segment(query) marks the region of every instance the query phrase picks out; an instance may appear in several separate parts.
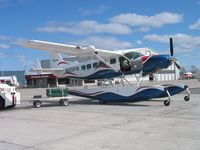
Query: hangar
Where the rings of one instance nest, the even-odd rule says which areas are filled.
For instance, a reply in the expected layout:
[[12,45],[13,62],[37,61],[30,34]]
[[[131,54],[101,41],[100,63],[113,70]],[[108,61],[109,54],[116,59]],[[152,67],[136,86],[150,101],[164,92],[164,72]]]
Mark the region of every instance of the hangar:
[[[26,75],[25,78],[27,81],[27,86],[30,87],[55,87],[63,85],[64,86],[81,86],[89,84],[97,84],[97,81],[84,80],[80,79],[76,79],[60,78],[55,76],[51,74],[38,74],[36,75]],[[155,80],[155,76],[158,80],[159,81],[178,80],[180,76],[179,73],[180,73],[179,70],[176,66],[176,65],[173,64],[166,69],[161,70],[156,73],[156,76],[149,75],[149,76],[144,77],[143,81],[151,81]],[[141,48],[137,49],[127,49],[130,50],[134,50],[146,56],[159,54],[159,53],[149,48]],[[43,68],[51,68],[51,65],[50,60],[42,60],[40,61],[42,69]],[[75,57],[70,57],[68,58],[62,58],[65,60],[74,62],[80,60],[79,58]],[[126,77],[130,82],[134,82],[137,81],[135,75],[131,75]],[[114,81],[120,80],[119,78],[115,78]],[[82,61],[84,61],[83,58]]]

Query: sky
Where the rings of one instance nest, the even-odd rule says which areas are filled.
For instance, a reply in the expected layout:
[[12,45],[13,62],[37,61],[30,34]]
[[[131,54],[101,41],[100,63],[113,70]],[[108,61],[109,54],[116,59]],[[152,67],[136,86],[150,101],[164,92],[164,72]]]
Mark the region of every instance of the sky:
[[81,46],[88,45],[94,45],[97,49],[114,50],[148,47],[160,53],[169,54],[169,37],[172,37],[174,42],[174,56],[179,59],[180,65],[189,71],[191,64],[200,68],[200,0],[0,0],[0,71],[21,70],[26,70],[32,68],[36,59],[49,59],[49,53],[42,51],[22,48],[19,45],[29,40],[40,40],[68,44]]

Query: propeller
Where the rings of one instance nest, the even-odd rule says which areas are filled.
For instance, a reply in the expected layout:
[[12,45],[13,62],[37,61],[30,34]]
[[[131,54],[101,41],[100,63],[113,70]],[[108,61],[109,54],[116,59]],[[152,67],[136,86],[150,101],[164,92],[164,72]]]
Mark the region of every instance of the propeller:
[[178,69],[181,69],[181,66],[175,61],[174,63]]
[[170,38],[170,54],[172,57],[174,53],[173,46],[173,40],[174,39]]
[[170,55],[172,56],[171,61],[171,63],[174,63],[177,68],[180,69],[181,69],[181,67],[177,62],[178,60],[177,59],[173,57],[174,53],[173,44],[173,40],[174,39],[170,38]]

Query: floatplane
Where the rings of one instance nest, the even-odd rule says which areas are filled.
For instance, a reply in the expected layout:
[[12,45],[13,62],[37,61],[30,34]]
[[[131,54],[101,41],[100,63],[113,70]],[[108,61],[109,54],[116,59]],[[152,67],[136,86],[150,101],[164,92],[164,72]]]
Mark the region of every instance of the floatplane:
[[[97,79],[109,79],[117,77],[121,77],[121,86],[113,86],[93,88],[86,88],[73,90],[69,90],[69,94],[93,99],[98,100],[100,104],[105,104],[108,102],[131,102],[142,101],[151,99],[155,98],[168,97],[168,99],[164,101],[164,105],[166,106],[170,105],[171,96],[178,94],[186,89],[188,91],[188,95],[184,97],[185,101],[189,101],[190,97],[190,92],[187,85],[170,84],[166,85],[159,85],[141,86],[140,84],[143,78],[148,75],[155,73],[160,70],[167,68],[173,63],[180,69],[181,68],[177,62],[177,59],[173,57],[174,50],[173,49],[173,42],[171,37],[170,40],[170,55],[153,55],[145,56],[138,52],[140,50],[149,48],[144,48],[128,50],[123,50],[113,51],[97,49],[93,46],[76,46],[36,40],[31,40],[21,45],[26,48],[36,49],[45,51],[65,54],[73,56],[80,58],[85,58],[84,61],[79,61],[74,62],[68,61],[64,61],[60,54],[55,58],[50,61],[54,64],[54,68],[45,68],[37,67],[30,70],[36,72],[46,72],[51,73],[59,77],[73,78],[94,80]],[[127,80],[125,76],[135,74],[137,78],[137,85],[133,85]],[[126,81],[130,86],[124,86]]]

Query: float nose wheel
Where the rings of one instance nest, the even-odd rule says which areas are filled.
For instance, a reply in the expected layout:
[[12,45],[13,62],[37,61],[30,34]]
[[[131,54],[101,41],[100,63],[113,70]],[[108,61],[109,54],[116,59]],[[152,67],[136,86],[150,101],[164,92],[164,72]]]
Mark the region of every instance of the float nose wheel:
[[184,99],[185,101],[189,101],[190,99],[190,97],[189,96],[185,96]]
[[169,106],[170,104],[170,100],[165,100],[164,103],[165,106]]
[[188,93],[188,95],[184,97],[185,102],[186,101],[189,101],[190,99],[191,92],[189,90],[187,85],[186,88],[186,89]]
[[163,89],[165,90],[168,96],[168,100],[165,100],[164,103],[165,106],[169,106],[170,105],[171,97],[171,96],[167,88]]

